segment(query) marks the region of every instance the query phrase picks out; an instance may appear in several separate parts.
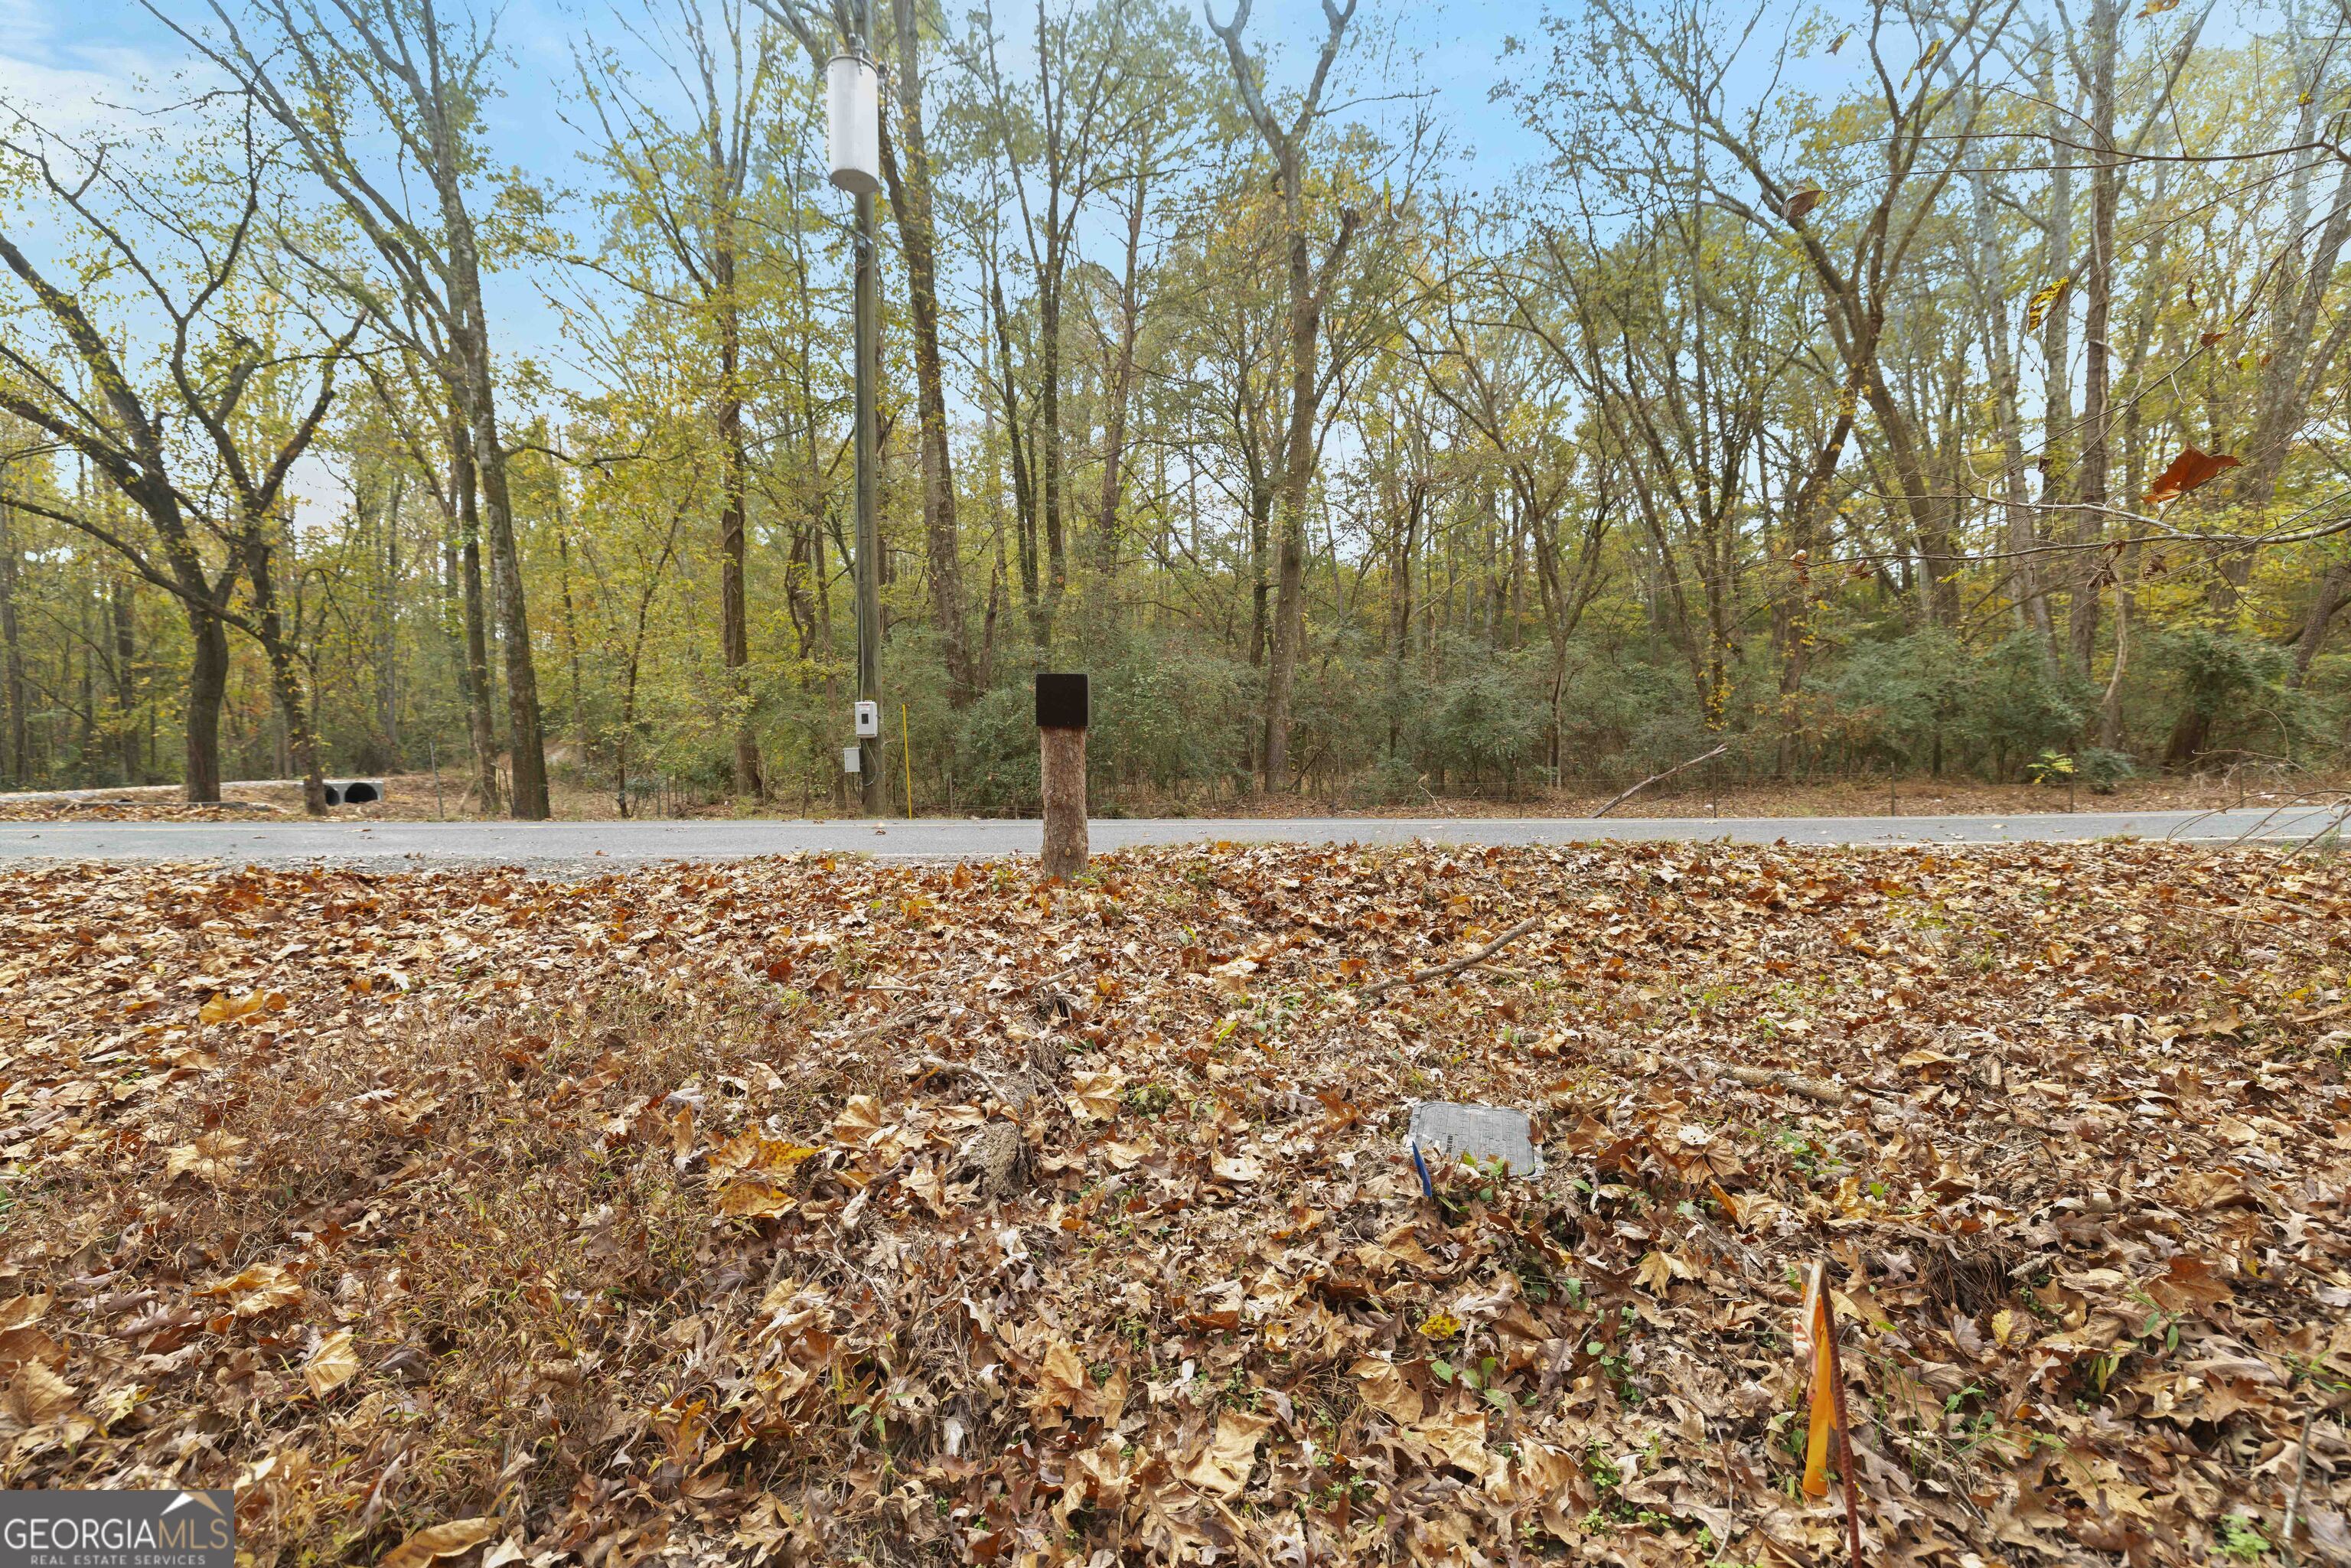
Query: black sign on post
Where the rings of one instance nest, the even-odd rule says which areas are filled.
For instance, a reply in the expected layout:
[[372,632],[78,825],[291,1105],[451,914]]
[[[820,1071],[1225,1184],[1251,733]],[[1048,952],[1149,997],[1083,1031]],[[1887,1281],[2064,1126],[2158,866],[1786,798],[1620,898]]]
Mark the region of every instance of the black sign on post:
[[1066,729],[1083,730],[1089,727],[1089,676],[1083,673],[1040,673],[1035,677],[1036,723],[1040,729]]

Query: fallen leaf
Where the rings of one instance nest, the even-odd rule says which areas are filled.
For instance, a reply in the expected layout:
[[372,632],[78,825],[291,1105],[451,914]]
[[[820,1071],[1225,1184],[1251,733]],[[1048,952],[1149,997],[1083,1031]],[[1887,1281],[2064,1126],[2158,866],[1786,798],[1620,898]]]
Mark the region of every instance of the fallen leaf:
[[1392,1362],[1382,1358],[1368,1357],[1358,1360],[1350,1370],[1360,1385],[1359,1393],[1365,1404],[1384,1414],[1403,1427],[1420,1421],[1425,1406],[1421,1394]]
[[1121,1093],[1127,1081],[1123,1072],[1112,1069],[1103,1071],[1077,1072],[1072,1075],[1069,1102],[1073,1116],[1081,1121],[1111,1120],[1118,1115]]
[[1256,1448],[1272,1423],[1272,1418],[1227,1409],[1218,1416],[1212,1437],[1191,1461],[1178,1469],[1180,1478],[1201,1490],[1227,1499],[1239,1495],[1254,1465]]
[[323,1398],[358,1375],[360,1366],[350,1329],[342,1329],[325,1339],[303,1365],[303,1377],[314,1397]]
[[416,1532],[377,1562],[377,1568],[425,1568],[435,1561],[465,1552],[497,1532],[497,1521],[485,1516],[455,1520],[431,1526]]
[[716,1207],[721,1214],[732,1218],[761,1218],[777,1217],[790,1212],[796,1206],[796,1201],[789,1194],[766,1182],[747,1179],[731,1182],[720,1194]]
[[235,1171],[236,1154],[246,1146],[248,1140],[237,1135],[215,1133],[201,1135],[192,1144],[167,1147],[163,1181],[167,1185],[185,1175],[217,1184],[225,1182]]
[[23,1364],[0,1395],[0,1408],[24,1427],[37,1426],[72,1409],[76,1402],[75,1389],[59,1375],[37,1360]]
[[1261,1180],[1265,1174],[1264,1168],[1252,1155],[1244,1154],[1238,1156],[1217,1156],[1210,1161],[1210,1172],[1219,1179],[1235,1184],[1249,1184]]

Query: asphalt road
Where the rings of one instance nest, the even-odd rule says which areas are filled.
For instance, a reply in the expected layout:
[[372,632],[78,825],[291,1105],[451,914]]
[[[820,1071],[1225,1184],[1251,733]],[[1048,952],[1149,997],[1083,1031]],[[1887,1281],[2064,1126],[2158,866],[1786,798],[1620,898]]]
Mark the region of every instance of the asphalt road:
[[[40,862],[206,862],[265,864],[329,862],[396,869],[475,863],[590,869],[659,862],[731,860],[802,851],[873,854],[885,859],[974,860],[1036,853],[1041,831],[1036,821],[928,820],[882,822],[786,821],[507,823],[495,822],[0,822],[0,867]],[[2301,841],[2323,831],[2338,819],[2331,809],[2289,807],[2215,811],[2095,812],[1984,816],[1722,819],[1198,819],[1096,820],[1089,830],[1094,850],[1181,842],[1259,841],[1526,845],[1598,841],[1710,841],[1856,845],[2082,841],[2123,835],[2197,842]]]

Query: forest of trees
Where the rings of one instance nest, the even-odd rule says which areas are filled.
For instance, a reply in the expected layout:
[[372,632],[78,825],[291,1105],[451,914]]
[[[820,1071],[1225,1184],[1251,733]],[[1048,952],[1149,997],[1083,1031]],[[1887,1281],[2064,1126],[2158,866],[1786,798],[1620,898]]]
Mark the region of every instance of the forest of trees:
[[[1474,127],[1422,86],[1399,17],[1362,0],[1311,7],[1069,0],[958,14],[916,0],[827,13],[798,0],[625,0],[571,39],[566,80],[524,80],[490,16],[422,0],[157,0],[185,64],[94,122],[0,103],[0,782],[15,788],[300,777],[438,767],[476,808],[547,816],[551,785],[631,806],[646,785],[800,810],[840,806],[854,664],[847,201],[827,185],[820,58],[865,25],[885,75],[881,517],[886,775],[924,810],[1020,810],[1035,798],[1031,671],[1092,672],[1097,801],[1197,800],[1265,789],[1383,801],[1643,776],[1721,744],[1740,777],[1807,779],[1904,770],[2016,779],[2063,757],[2080,777],[2340,758],[2351,714],[2350,431],[2351,20],[2302,0],[2260,14],[2206,0],[1891,0],[1840,9],[1595,0],[1528,15]],[[561,181],[525,174],[486,109],[528,93],[577,152]],[[560,329],[535,341],[498,302],[528,297]]]

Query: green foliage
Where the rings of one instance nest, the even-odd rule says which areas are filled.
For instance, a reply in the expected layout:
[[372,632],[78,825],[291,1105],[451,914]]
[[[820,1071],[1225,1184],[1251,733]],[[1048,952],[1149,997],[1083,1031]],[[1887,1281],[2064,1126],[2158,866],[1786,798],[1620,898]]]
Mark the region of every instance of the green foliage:
[[2086,704],[2054,669],[2045,649],[2026,632],[2012,633],[1981,653],[1971,651],[1949,632],[1933,630],[1889,641],[1858,644],[1824,683],[1835,717],[1855,756],[1907,769],[1970,768],[2000,778],[2024,758],[2057,751],[2080,727]]
[[1547,705],[1529,676],[1528,660],[1469,662],[1468,671],[1428,693],[1412,734],[1422,768],[1444,773],[1467,783],[1517,785],[1527,772],[1543,763],[1549,717]]
[[1032,691],[1007,686],[990,691],[967,711],[956,738],[955,759],[958,798],[969,810],[980,814],[1033,814],[1041,810],[1040,763]]
[[2138,770],[2137,761],[2127,753],[2104,747],[2091,747],[2084,750],[2075,760],[2078,779],[2094,793],[2103,795],[2114,793],[2121,782],[2136,776]]

